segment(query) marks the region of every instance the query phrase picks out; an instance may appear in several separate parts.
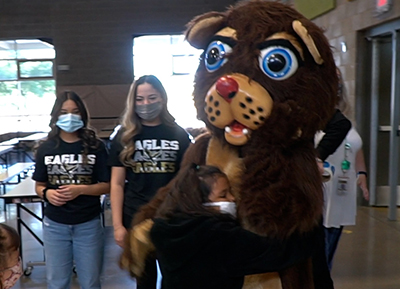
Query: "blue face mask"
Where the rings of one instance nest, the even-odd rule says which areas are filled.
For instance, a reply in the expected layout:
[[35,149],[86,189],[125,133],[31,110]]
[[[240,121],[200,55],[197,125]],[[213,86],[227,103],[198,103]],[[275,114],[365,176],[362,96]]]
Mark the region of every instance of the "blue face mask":
[[70,114],[66,114],[60,115],[56,124],[60,129],[66,132],[71,133],[76,131],[83,127],[84,125],[80,115],[74,114],[68,113]]

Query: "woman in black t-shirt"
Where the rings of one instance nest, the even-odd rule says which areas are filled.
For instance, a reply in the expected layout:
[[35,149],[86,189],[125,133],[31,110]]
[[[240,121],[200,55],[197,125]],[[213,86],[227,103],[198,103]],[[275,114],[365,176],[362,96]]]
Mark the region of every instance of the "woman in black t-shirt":
[[46,205],[43,222],[43,238],[46,261],[47,283],[49,289],[62,288],[70,288],[71,275],[74,261],[76,266],[79,282],[83,289],[101,289],[100,278],[103,261],[104,235],[100,220],[100,195],[109,193],[109,187],[110,174],[106,162],[108,156],[105,146],[96,136],[95,132],[87,126],[89,119],[87,110],[81,98],[73,92],[67,91],[58,96],[51,113],[50,130],[46,141],[39,146],[36,153],[36,163],[33,178],[36,182],[35,192],[46,201]]
[[[173,116],[167,111],[167,94],[161,82],[154,75],[144,75],[132,84],[127,99],[126,108],[122,118],[121,129],[112,141],[108,165],[112,166],[111,187],[111,203],[115,242],[122,247],[124,238],[131,223],[133,215],[138,211],[139,207],[149,202],[159,188],[165,186],[175,175],[178,170],[182,157],[190,142],[188,133],[175,123]],[[154,258],[150,258],[147,262],[145,276],[138,284],[138,289],[155,289],[157,278],[156,262]]]

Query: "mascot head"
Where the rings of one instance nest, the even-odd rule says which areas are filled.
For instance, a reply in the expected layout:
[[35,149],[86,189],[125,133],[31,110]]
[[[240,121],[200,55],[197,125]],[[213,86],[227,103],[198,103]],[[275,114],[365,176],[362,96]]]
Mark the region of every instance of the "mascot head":
[[194,18],[187,26],[186,39],[194,47],[204,50],[195,78],[194,99],[198,115],[212,133],[223,141],[235,146],[244,146],[260,128],[279,130],[279,123],[267,121],[280,104],[291,103],[290,110],[286,114],[295,113],[291,138],[313,138],[316,131],[322,129],[332,115],[336,100],[337,80],[334,61],[329,44],[321,29],[289,6],[276,2],[254,0],[241,2],[222,13],[210,12]]

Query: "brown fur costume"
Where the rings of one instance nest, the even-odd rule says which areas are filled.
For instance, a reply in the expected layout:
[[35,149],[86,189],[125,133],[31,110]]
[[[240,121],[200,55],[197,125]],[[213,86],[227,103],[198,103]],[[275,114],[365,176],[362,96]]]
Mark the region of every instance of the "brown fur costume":
[[[337,79],[333,57],[327,40],[320,29],[295,10],[280,3],[254,0],[239,3],[223,13],[211,12],[198,16],[189,23],[186,36],[190,45],[205,50],[195,78],[194,99],[199,119],[203,120],[211,134],[200,137],[188,150],[183,161],[185,163],[211,164],[219,166],[229,176],[238,204],[238,215],[245,228],[261,235],[285,238],[295,232],[306,232],[316,226],[321,216],[323,202],[321,178],[316,165],[313,139],[316,132],[323,128],[333,113],[336,99]],[[246,277],[245,288],[292,289],[314,289],[311,266],[309,260],[281,272]],[[152,217],[168,190],[168,186],[159,190],[155,198],[135,216],[135,224]],[[134,255],[128,245],[121,259],[126,268],[134,267],[139,261]],[[288,50],[294,64],[283,73]]]

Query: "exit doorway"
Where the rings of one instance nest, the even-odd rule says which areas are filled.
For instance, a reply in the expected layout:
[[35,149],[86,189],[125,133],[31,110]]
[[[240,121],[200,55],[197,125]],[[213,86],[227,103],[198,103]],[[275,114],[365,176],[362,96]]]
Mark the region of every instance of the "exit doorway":
[[400,114],[400,19],[366,31],[360,34],[359,42],[362,46],[358,58],[357,97],[357,122],[362,124],[364,143],[367,143],[365,150],[369,164],[369,175],[370,205],[377,206],[389,206],[389,219],[396,220],[396,209],[400,202],[399,140],[400,136],[399,118]]

